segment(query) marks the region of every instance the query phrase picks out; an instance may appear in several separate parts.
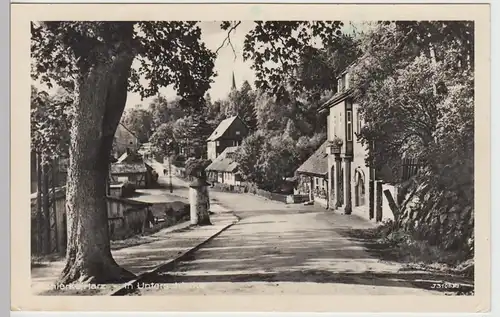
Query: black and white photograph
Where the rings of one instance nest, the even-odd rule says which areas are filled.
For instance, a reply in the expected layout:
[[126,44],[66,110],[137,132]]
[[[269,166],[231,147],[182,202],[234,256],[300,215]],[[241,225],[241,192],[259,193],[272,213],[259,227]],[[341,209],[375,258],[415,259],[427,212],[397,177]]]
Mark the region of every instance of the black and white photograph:
[[[231,19],[183,20],[117,19],[109,20],[30,20],[30,225],[30,279],[32,296],[125,296],[244,295],[294,295],[351,296],[393,295],[472,298],[476,293],[475,191],[475,123],[477,40],[476,20],[466,19],[366,19],[345,18],[320,19]],[[264,5],[248,8],[256,17]]]

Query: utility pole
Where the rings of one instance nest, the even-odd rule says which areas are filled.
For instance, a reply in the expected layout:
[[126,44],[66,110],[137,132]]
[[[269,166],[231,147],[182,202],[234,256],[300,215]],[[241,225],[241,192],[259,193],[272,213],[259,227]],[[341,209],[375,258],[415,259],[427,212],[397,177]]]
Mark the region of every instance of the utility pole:
[[168,144],[168,155],[169,153],[168,161],[169,167],[168,165],[169,181],[169,185],[170,193],[173,193],[172,174],[172,168],[171,170],[172,162],[171,163],[173,154],[172,153],[172,148],[173,142],[171,139],[170,142]]
[[173,191],[172,179],[171,162],[171,157],[172,157],[170,154],[169,161],[169,179],[170,193],[174,192]]

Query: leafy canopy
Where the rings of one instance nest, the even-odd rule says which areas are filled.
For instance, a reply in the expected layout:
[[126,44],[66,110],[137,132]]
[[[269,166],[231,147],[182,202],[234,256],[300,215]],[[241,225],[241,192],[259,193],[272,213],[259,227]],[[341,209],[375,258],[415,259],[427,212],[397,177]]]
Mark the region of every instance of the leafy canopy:
[[[32,77],[51,87],[56,84],[70,91],[77,89],[78,80],[94,67],[100,63],[112,60],[121,54],[131,54],[139,66],[131,70],[129,81],[129,90],[138,93],[144,98],[154,96],[160,87],[172,86],[183,99],[188,101],[190,107],[198,105],[197,101],[203,100],[203,96],[208,89],[215,74],[213,70],[215,53],[207,49],[201,38],[201,30],[195,21],[152,21],[100,22],[96,21],[74,22],[54,22],[31,23],[32,39],[31,43],[32,67]],[[147,84],[140,83],[143,78]]]

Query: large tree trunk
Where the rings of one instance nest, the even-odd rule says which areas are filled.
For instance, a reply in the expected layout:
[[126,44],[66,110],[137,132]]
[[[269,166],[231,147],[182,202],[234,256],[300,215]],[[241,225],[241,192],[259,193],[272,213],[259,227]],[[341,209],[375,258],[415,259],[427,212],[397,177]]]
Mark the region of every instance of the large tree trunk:
[[89,71],[80,81],[79,86],[78,102],[76,106],[71,134],[70,161],[68,175],[66,208],[67,214],[68,240],[67,245],[66,264],[59,281],[65,284],[73,282],[101,283],[122,282],[133,278],[134,274],[123,269],[116,263],[111,254],[108,227],[106,196],[106,185],[109,169],[109,159],[115,132],[126,102],[128,79],[134,55],[130,52],[124,52],[112,57],[106,58]]

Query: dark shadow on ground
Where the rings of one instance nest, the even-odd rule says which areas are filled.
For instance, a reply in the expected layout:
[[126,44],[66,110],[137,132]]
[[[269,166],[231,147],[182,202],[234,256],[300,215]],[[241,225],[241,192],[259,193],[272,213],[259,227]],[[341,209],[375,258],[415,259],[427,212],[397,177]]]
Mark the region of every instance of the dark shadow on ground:
[[446,292],[469,292],[472,288],[471,284],[461,277],[425,272],[398,272],[392,265],[377,262],[362,244],[362,239],[347,239],[337,232],[349,227],[349,221],[344,222],[339,220],[334,227],[320,229],[308,228],[277,232],[271,225],[268,230],[263,224],[276,222],[241,222],[233,226],[227,234],[221,235],[197,251],[194,255],[171,267],[165,272],[150,278],[150,282],[163,283],[244,282],[297,282],[336,283],[418,288]]
[[334,272],[322,270],[297,270],[297,271],[258,273],[230,274],[198,275],[173,275],[166,273],[160,273],[143,280],[144,283],[200,283],[223,282],[237,282],[241,283],[250,282],[266,282],[277,283],[281,282],[312,283],[335,283],[357,285],[379,286],[392,287],[402,287],[406,288],[411,287],[428,290],[437,291],[451,295],[464,295],[474,289],[469,285],[459,284],[461,281],[450,281],[447,276],[430,276],[427,274],[412,274],[361,272]]
[[402,263],[409,266],[402,271],[416,271],[416,269],[412,269],[412,266],[420,267],[419,271],[424,271],[430,276],[440,277],[446,281],[459,280],[463,283],[474,285],[474,280],[473,276],[461,275],[456,274],[447,269],[443,268],[441,271],[432,269],[428,266],[424,265],[417,265],[402,257],[395,248],[391,244],[382,242],[376,234],[376,228],[347,228],[338,230],[338,233],[351,241],[361,244],[369,254],[378,259],[384,261]]

